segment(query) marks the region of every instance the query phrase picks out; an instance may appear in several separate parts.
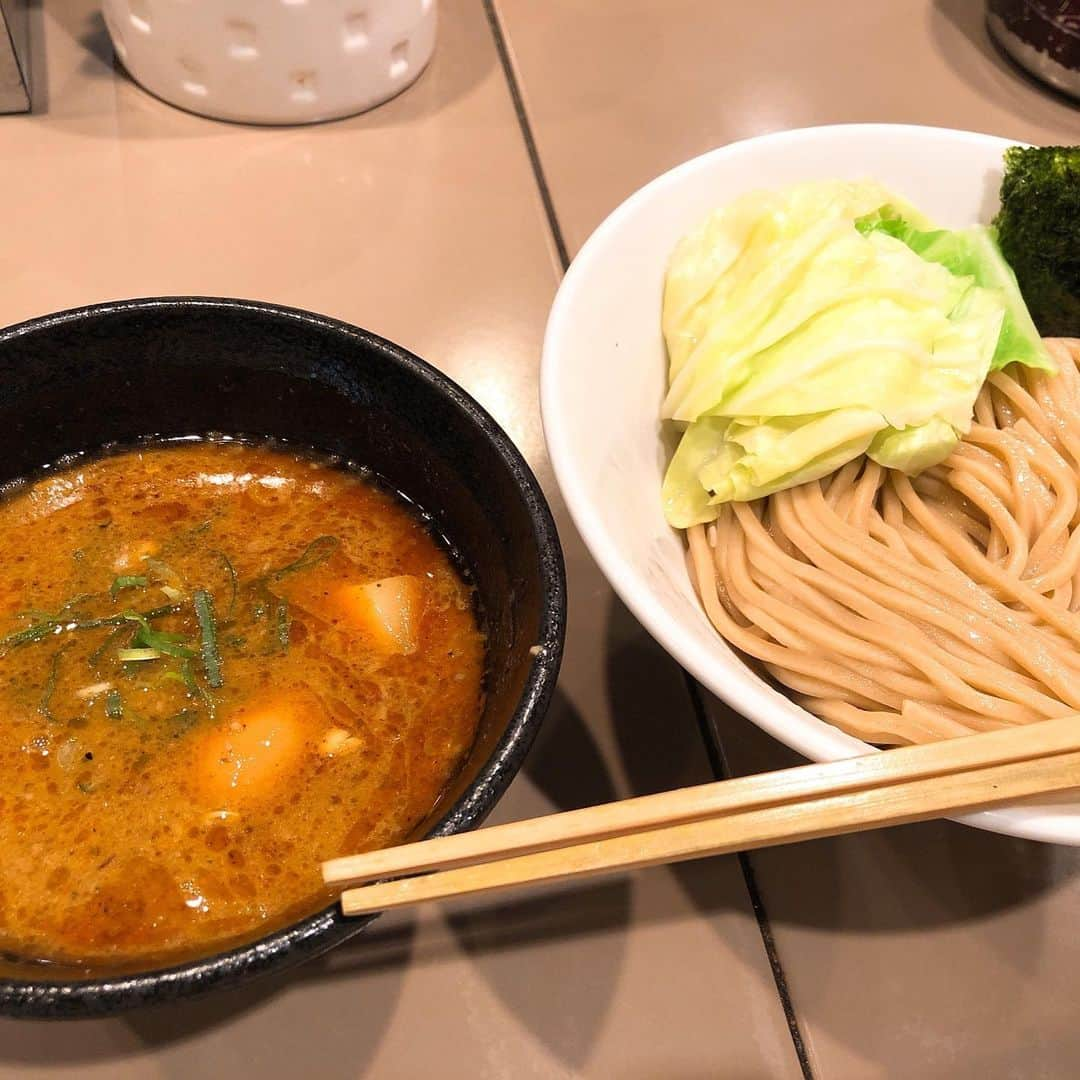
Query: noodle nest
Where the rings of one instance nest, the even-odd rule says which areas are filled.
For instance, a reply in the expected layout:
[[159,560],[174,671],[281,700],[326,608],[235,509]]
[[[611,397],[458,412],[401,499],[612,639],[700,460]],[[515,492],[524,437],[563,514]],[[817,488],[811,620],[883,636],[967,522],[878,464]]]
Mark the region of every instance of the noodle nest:
[[923,742],[1061,716],[1080,709],[1080,340],[1054,339],[1046,343],[1060,369],[1057,376],[1024,368],[993,373],[980,392],[970,433],[946,461],[913,479],[862,457],[827,477],[750,503],[724,503],[716,523],[687,530],[691,573],[710,619],[726,641],[765,667],[806,709],[858,738],[883,745]]

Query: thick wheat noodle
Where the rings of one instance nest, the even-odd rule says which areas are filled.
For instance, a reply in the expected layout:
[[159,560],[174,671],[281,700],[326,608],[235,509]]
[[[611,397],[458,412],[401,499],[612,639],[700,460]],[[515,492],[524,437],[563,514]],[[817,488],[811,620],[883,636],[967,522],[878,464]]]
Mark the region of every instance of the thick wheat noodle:
[[848,507],[847,520],[856,527],[867,528],[869,520],[875,504],[877,494],[884,479],[884,469],[873,461],[867,463],[863,475],[853,489],[853,495]]
[[1008,399],[1011,407],[1019,412],[1056,450],[1068,452],[1075,462],[1080,462],[1080,431],[1070,425],[1069,418],[1075,411],[1077,382],[1076,369],[1069,357],[1068,350],[1051,350],[1060,366],[1061,374],[1049,379],[1040,375],[1032,376],[1031,384],[1035,394],[1029,393],[1005,373],[998,372],[990,376],[988,382],[999,395]]
[[[943,571],[951,571],[955,569],[942,552],[931,544],[924,543],[925,538],[914,532],[904,521],[902,517],[887,518],[880,514],[871,518],[868,524],[868,533],[873,539],[883,542],[891,549],[919,560],[927,567]],[[882,501],[892,497],[891,491],[887,488],[882,496]],[[898,499],[896,505],[900,506]]]
[[[915,667],[901,655],[892,653],[855,632],[861,627],[853,626],[849,633],[835,616],[845,610],[839,605],[830,605],[829,597],[804,588],[797,578],[787,582],[780,573],[772,578],[766,560],[754,564],[768,584],[783,582],[786,591],[772,596],[767,589],[751,581],[745,550],[737,534],[727,538],[725,575],[731,598],[738,598],[740,610],[753,618],[758,626],[768,629],[773,638],[789,645],[796,636],[795,625],[799,627],[807,643],[851,659],[873,664],[902,676],[916,673]],[[807,612],[818,615],[816,619],[803,618]]]
[[[834,663],[786,649],[759,636],[730,617],[717,592],[712,553],[700,527],[695,527],[688,535],[693,563],[693,572],[701,587],[701,598],[707,613],[724,638],[737,648],[758,660],[795,673],[802,673],[821,682],[858,692],[856,687],[869,685],[869,680]],[[891,694],[888,700],[900,701]]]
[[1074,485],[1076,463],[1071,464],[1061,455],[1023,418],[1016,424],[1016,431],[1033,445],[1045,451],[1033,459],[1039,471],[1038,475],[1044,486],[1045,506],[1050,513],[1056,497],[1062,500],[1060,512],[1062,531],[1067,531],[1070,527],[1080,524],[1080,499]]
[[[886,506],[886,500],[894,501],[900,512],[893,519],[883,520],[881,514],[870,518],[869,529],[872,536],[881,539],[876,533],[890,527],[896,534],[905,550],[934,568],[955,572],[955,568],[946,555],[923,535],[910,527],[903,517],[902,504],[889,486],[882,495],[882,503]],[[975,509],[968,500],[952,497],[939,501],[938,505],[942,513],[957,529],[959,533],[978,545],[985,546],[991,534],[990,529],[970,513]]]
[[[914,647],[901,643],[895,650],[896,656],[878,661],[881,671],[880,682],[889,689],[901,693],[907,698],[918,691],[912,681],[912,674],[929,679],[936,689],[935,701],[945,705],[951,701],[959,705],[985,709],[997,713],[1003,721],[1022,722],[1028,714],[1010,705],[1001,706],[989,705],[986,699],[970,693],[971,686],[981,691],[992,690],[1032,711],[1049,715],[1056,711],[1055,702],[1039,693],[1040,687],[1036,681],[1005,666],[993,667],[978,650],[953,643],[950,650],[958,681],[947,666],[927,658],[934,649],[934,641],[929,637]],[[848,660],[860,658],[860,652],[880,653],[881,647],[870,641],[870,634],[875,624],[866,621],[859,629],[862,637],[843,634],[833,628],[838,636],[832,650]],[[904,670],[896,671],[896,659],[907,661]],[[818,640],[820,645],[827,648],[828,640]]]
[[861,458],[828,477],[753,503],[724,505],[715,524],[688,529],[690,571],[709,619],[730,644],[755,660],[791,691],[796,702],[854,736],[880,744],[921,742],[1059,716],[1080,708],[1080,366],[1080,340],[1049,340],[1046,345],[1061,370],[1056,374],[1012,370],[991,374],[976,402],[971,432],[948,460],[914,480]]
[[[1043,388],[1038,395],[1038,405],[1044,412],[1025,415],[1023,418],[1033,425],[1062,455],[1071,459],[1069,467],[1075,467],[1080,461],[1080,431],[1074,421],[1080,403],[1077,392],[1080,387],[1075,382],[1067,388],[1053,387],[1053,381],[1039,376],[1040,384]],[[1075,378],[1075,371],[1071,371],[1070,378]]]
[[[1061,449],[1053,417],[1048,414],[1048,408],[1052,408],[1053,399],[1049,396],[1040,402],[1012,378],[1008,375],[999,372],[991,375],[988,379],[989,386],[999,395],[1008,401],[1010,411],[1014,416],[1009,426],[1014,426],[1017,413],[1027,420],[1053,444],[1059,444],[1056,448]],[[1005,426],[999,423],[984,426],[1001,428]]]
[[1067,609],[1059,607],[1020,579],[994,563],[972,546],[950,533],[944,521],[934,510],[917,497],[907,477],[902,474],[894,474],[892,480],[905,507],[928,534],[950,552],[950,557],[969,575],[972,582],[983,585],[989,596],[992,591],[1028,609],[1075,644],[1080,644],[1080,621],[1072,617]]
[[[798,694],[823,698],[828,698],[835,694],[837,688],[827,682],[771,665],[765,664],[765,668],[779,680]],[[880,702],[871,697],[849,689],[845,694],[845,699],[858,707],[872,711],[877,709],[886,702]],[[889,704],[894,704],[898,710],[902,706],[902,698],[889,698]]]
[[[771,587],[781,595],[787,596],[799,604],[798,618],[806,611],[815,615],[835,628],[842,627],[847,611],[842,603],[830,596],[827,589],[818,589],[798,576],[790,573],[783,564],[774,558],[772,552],[759,550],[754,553],[754,569],[760,572],[763,588]],[[873,645],[863,648],[859,639],[853,639],[852,646],[855,651],[851,655],[859,656],[902,673],[910,673],[914,670],[911,665],[885,648]]]
[[832,477],[826,479],[826,499],[830,504],[835,506],[841,494],[850,490],[851,486],[858,476],[861,470],[860,462],[856,460],[843,465]]
[[[941,618],[936,628],[954,636],[953,649],[958,645],[969,653],[998,659],[998,663],[1007,663],[1007,653],[1000,652],[990,638],[984,635],[977,636],[977,649],[972,646],[971,630],[959,619],[937,613],[918,600],[902,593],[888,596],[886,604],[877,603],[868,593],[808,563],[790,559],[783,563],[788,576],[782,579],[784,588],[792,588],[805,581],[821,596],[836,601],[832,609],[834,619],[841,620],[853,613],[862,616],[875,628],[879,637],[882,627],[890,625],[902,630],[914,627],[917,633],[920,626],[934,625]],[[770,548],[768,535],[758,526],[743,517],[743,508],[736,506],[735,511],[759,560],[770,561],[776,558]],[[1006,647],[1016,644],[1010,634],[1002,639]],[[934,642],[926,639],[925,648],[933,648]],[[779,584],[782,574],[776,574],[773,579]]]
[[[948,483],[982,510],[991,522],[991,526],[1008,539],[1011,529],[1017,528],[1023,537],[1022,551],[1017,551],[1015,538],[1008,541],[1010,549],[1019,560],[1008,567],[1011,573],[1026,562],[1028,542],[1033,534],[1036,519],[1046,515],[1039,492],[1044,486],[1031,469],[1022,447],[1008,440],[994,441],[992,436],[1002,434],[981,425],[974,425],[964,448],[967,453],[959,454]],[[1004,467],[999,470],[990,469],[986,460],[974,456],[981,448],[980,443],[994,447],[998,452],[997,463]],[[1033,497],[1022,500],[1023,511],[1014,518],[1011,509],[1017,502],[1020,491],[1029,491]],[[993,514],[987,510],[986,493],[981,489],[987,489],[997,501]],[[981,492],[978,496],[972,494],[969,488],[973,485]],[[992,461],[994,456],[985,451]]]
[[[1063,665],[1071,670],[1071,677],[1059,686],[1058,693],[1069,699],[1080,685],[1072,681],[1073,676],[1080,677],[1080,656],[1065,635],[1057,633],[1058,628],[1054,623],[1044,628],[1045,633],[1033,639],[1026,631],[1037,618],[1038,613],[1009,607],[995,601],[995,591],[1010,594],[1013,590],[981,586],[962,573],[954,573],[950,578],[939,578],[940,585],[964,608],[973,608],[975,613],[989,620],[988,625],[995,628],[997,640],[1006,643],[1009,653],[1027,669],[1042,679],[1055,683],[1060,678],[1056,668]],[[964,563],[974,551],[966,542],[939,530],[938,535],[943,547],[957,563]],[[982,560],[986,568],[986,579],[992,583],[1002,581],[996,569]],[[908,482],[906,477],[897,474],[892,478],[903,496]],[[1076,619],[1064,626],[1074,634],[1080,631]],[[1033,606],[1043,607],[1043,598],[1031,593]],[[1047,654],[1047,648],[1055,651],[1052,657]]]
[[[931,572],[913,560],[890,560],[882,545],[872,545],[867,538],[868,551],[857,544],[845,543],[843,523],[824,519],[816,522],[811,517],[808,531],[796,516],[785,520],[788,504],[799,506],[797,499],[786,499],[792,492],[782,492],[772,498],[785,530],[799,537],[800,546],[819,565],[843,576],[849,565],[831,552],[827,551],[811,535],[814,531],[849,559],[864,575],[858,582],[860,590],[871,591],[883,600],[884,607],[905,610],[909,593],[927,603],[927,611],[940,613],[951,601],[962,613],[968,608],[988,617],[987,630],[1009,632],[999,637],[1011,654],[1028,667],[1033,661],[1015,635],[1025,627],[1015,615],[963,575]],[[812,497],[814,484],[797,490],[802,498]],[[1034,658],[1037,667],[1045,666],[1039,657]]]
[[[702,532],[696,531],[689,536],[692,557],[695,565],[695,576],[703,583],[702,600],[707,612],[724,637],[742,651],[770,666],[788,673],[784,680],[791,686],[796,677],[812,678],[816,685],[828,685],[832,694],[840,690],[863,697],[870,701],[899,708],[903,700],[902,696],[857,671],[828,660],[815,659],[812,654],[784,648],[757,635],[756,628],[743,627],[731,617],[716,591],[716,575],[707,569],[713,564],[713,550],[708,545]],[[717,540],[717,551],[723,550],[726,538],[720,529]]]
[[[967,498],[975,508],[981,511],[990,524],[990,528],[1003,539],[1005,558],[989,560],[1001,566],[1005,573],[1011,576],[1019,574],[1027,564],[1028,546],[1026,531],[1010,512],[1009,508],[979,481],[963,468],[957,468],[953,482],[955,489]],[[897,487],[901,502],[907,506],[904,489]],[[946,522],[944,527],[951,528]]]
[[[993,433],[1000,437],[1000,447],[1009,471],[1011,505],[1014,511],[1012,515],[1024,537],[1026,556],[1018,564],[1010,568],[1010,572],[1020,574],[1032,561],[1031,541],[1036,532],[1037,522],[1040,512],[1040,495],[1044,489],[1037,472],[1032,469],[1026,456],[1017,445],[1017,440],[1011,438],[1008,430],[999,432],[995,429]],[[987,429],[980,429],[979,436],[985,438],[988,434]]]
[[883,522],[893,530],[898,530],[904,526],[904,517],[902,505],[892,489],[890,484],[882,488],[880,503],[880,511]]
[[1016,424],[1016,429],[1030,445],[1043,451],[1032,458],[1033,470],[1023,492],[1030,501],[1032,508],[1032,521],[1029,535],[1032,540],[1029,576],[1041,569],[1045,560],[1055,558],[1066,545],[1070,528],[1077,516],[1077,499],[1072,474],[1067,464],[1031,425],[1023,419]]
[[[797,538],[799,545],[821,565],[844,566],[835,556],[827,555],[811,536],[820,535],[867,574],[861,585],[867,596],[883,598],[885,609],[911,610],[906,592],[910,589],[925,602],[916,615],[923,622],[929,622],[949,632],[964,634],[965,628],[951,619],[932,592],[918,585],[915,578],[932,574],[912,561],[907,568],[911,573],[905,588],[896,589],[894,582],[903,583],[902,567],[883,568],[858,541],[862,539],[842,523],[825,517],[815,518],[812,511],[820,509],[811,484],[780,495],[792,495],[791,503],[805,515],[798,524],[790,523],[787,527]],[[1002,718],[1020,722],[1024,719],[1010,703],[988,699],[984,695],[974,699],[968,694],[962,702],[966,707],[1001,714]],[[998,641],[1025,666],[1045,667],[1039,654],[1031,657],[1019,648],[1015,637],[998,634]],[[961,579],[938,573],[931,576],[944,586],[965,585]],[[905,629],[913,633],[914,627],[897,620],[892,627],[903,637]],[[955,686],[954,693],[964,693]],[[932,648],[931,641],[922,646]]]
[[[918,638],[918,645],[912,648],[897,647],[897,652],[915,667],[920,667],[947,697],[957,699],[956,687],[941,679],[939,667],[929,658],[943,639],[937,631],[955,635],[954,639],[944,639],[947,649],[971,687],[995,690],[1010,701],[1024,702],[1037,713],[1047,715],[1056,711],[1055,702],[1036,692],[1040,687],[1039,681],[1015,672],[1018,666],[1010,663],[986,664],[987,659],[994,661],[984,639],[979,644],[985,647],[982,651],[971,647],[970,635],[964,635],[963,624],[957,620],[937,617],[936,613],[914,602],[902,594],[893,597],[899,610],[891,610],[876,604],[860,592],[830,580],[827,575],[815,580],[822,592],[835,590],[835,595],[847,600],[852,612],[866,617],[879,641],[884,628]],[[974,701],[974,706],[1018,723],[1027,717],[1007,702],[990,704],[984,699]],[[795,575],[809,577],[816,571],[814,567],[791,564]],[[1004,636],[1005,645],[1015,647],[1014,639]],[[931,634],[924,634],[921,627],[927,627]],[[897,638],[889,636],[890,643]]]
[[[962,477],[978,483],[986,491],[1003,502],[1010,500],[1013,494],[1013,488],[1004,472],[996,470],[985,461],[960,452],[964,451],[977,452],[979,448],[964,444],[956,451],[951,459],[954,466],[946,478],[930,481],[942,486],[945,491],[938,495],[926,489],[926,484],[919,484],[920,494],[927,495],[936,503],[943,501],[954,503],[959,496],[964,505],[977,513],[981,508],[975,501],[956,486],[958,479]],[[988,526],[990,532],[994,531],[992,521]]]
[[[835,700],[818,702],[818,712],[825,718],[862,738],[875,742],[890,742],[898,718],[908,734],[908,741],[929,741],[946,736],[970,734],[973,721],[966,717],[960,720],[946,715],[939,710],[908,704],[901,716],[881,711],[861,710],[844,701]],[[987,720],[980,730],[994,730],[1004,726]]]
[[995,414],[993,401],[990,396],[982,392],[975,401],[974,412],[975,422],[981,424],[988,426],[996,426],[997,420]]
[[[989,431],[981,428],[974,432],[974,441],[1004,444],[1008,435],[1013,453],[1026,459],[1032,479],[1029,483],[1037,482],[1043,489],[1042,494],[1049,500],[1051,493],[1056,494],[1056,502],[1043,527],[1051,524],[1054,532],[1065,532],[1071,524],[1077,523],[1080,501],[1077,497],[1076,476],[1065,461],[1035,427],[1025,419],[1020,419],[1010,432]],[[1023,495],[1030,495],[1027,483],[1013,484],[1018,503]],[[1027,500],[1033,511],[1041,500]],[[1045,491],[1044,479],[1051,490]]]

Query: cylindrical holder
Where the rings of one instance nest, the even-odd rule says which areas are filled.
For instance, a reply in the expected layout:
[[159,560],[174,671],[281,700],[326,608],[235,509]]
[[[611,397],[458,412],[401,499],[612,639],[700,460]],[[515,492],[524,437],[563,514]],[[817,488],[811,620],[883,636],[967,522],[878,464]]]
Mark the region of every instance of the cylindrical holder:
[[1020,65],[1034,76],[1068,94],[1080,98],[1080,2],[1076,0],[987,0],[987,22],[992,35],[1006,52]]
[[227,5],[171,0],[103,0],[104,17],[117,55],[134,79],[150,92],[172,104],[206,116],[240,122],[267,124],[306,123],[338,118],[366,110],[399,93],[417,78],[432,56],[436,35],[436,0],[233,0]]

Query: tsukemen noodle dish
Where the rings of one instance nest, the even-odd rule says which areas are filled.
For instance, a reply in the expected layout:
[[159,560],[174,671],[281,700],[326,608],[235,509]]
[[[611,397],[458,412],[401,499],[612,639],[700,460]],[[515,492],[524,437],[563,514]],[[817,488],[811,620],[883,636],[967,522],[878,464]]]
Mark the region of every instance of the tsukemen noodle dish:
[[314,456],[229,440],[197,440],[130,449],[51,470],[8,491],[0,504],[0,829],[0,950],[19,957],[72,964],[140,967],[201,954],[266,932],[327,904],[318,866],[323,859],[400,842],[431,813],[473,744],[482,707],[484,642],[472,589],[449,552],[416,508],[369,476]]
[[689,570],[705,611],[719,633],[809,711],[850,734],[881,745],[921,742],[1062,716],[1080,707],[1080,148],[1015,148],[1007,152],[1001,211],[991,225],[947,230],[874,181],[811,181],[784,190],[751,192],[718,210],[677,245],[668,267],[661,315],[670,368],[663,414],[678,442],[662,485],[666,520],[686,533]]

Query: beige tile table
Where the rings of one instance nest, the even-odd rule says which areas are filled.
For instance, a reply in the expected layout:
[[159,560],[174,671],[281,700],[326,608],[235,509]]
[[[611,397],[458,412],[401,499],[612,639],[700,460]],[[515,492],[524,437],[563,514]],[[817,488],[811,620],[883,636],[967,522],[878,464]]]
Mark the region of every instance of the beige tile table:
[[[887,121],[967,128],[1040,143],[1080,143],[1080,108],[1034,84],[1000,55],[987,36],[979,0],[820,0],[814,1],[624,0],[587,4],[572,0],[496,0],[555,221],[571,255],[610,209],[637,186],[688,157],[736,139],[785,128],[840,122]],[[1069,1078],[1080,1074],[1080,852],[991,836],[951,824],[933,824],[761,852],[751,860],[812,1075],[827,1080],[874,1078]],[[799,759],[718,703],[708,702],[710,717],[733,772],[754,772],[795,763]]]
[[[111,297],[192,293],[253,297],[302,306],[355,322],[402,342],[461,381],[496,415],[529,457],[554,498],[565,542],[573,600],[566,663],[558,697],[535,751],[498,811],[505,820],[693,782],[709,776],[706,754],[681,674],[615,601],[562,514],[547,468],[536,406],[537,357],[547,308],[562,269],[488,13],[478,0],[443,0],[437,58],[416,85],[393,102],[361,118],[316,127],[274,130],[229,126],[181,113],[146,95],[116,69],[96,5],[88,0],[47,0],[35,9],[35,115],[0,119],[0,204],[5,210],[0,258],[0,323]],[[0,1078],[330,1077],[641,1078],[798,1077],[801,1070],[740,864],[725,860],[677,871],[661,870],[581,889],[381,922],[356,942],[291,974],[197,1001],[107,1020],[61,1025],[0,1020]]]

